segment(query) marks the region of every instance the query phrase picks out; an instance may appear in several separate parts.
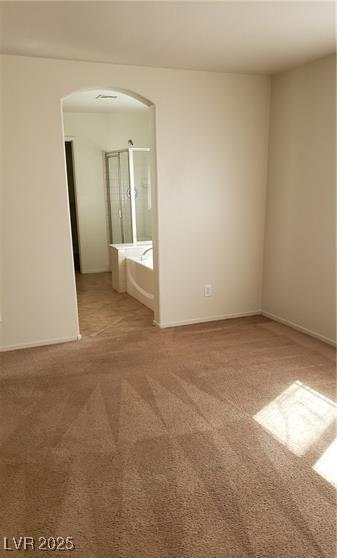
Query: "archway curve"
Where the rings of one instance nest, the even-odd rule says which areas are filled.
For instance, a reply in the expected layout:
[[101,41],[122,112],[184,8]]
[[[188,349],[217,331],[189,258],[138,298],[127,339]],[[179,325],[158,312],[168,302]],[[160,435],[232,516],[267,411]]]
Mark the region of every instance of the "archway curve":
[[74,94],[93,91],[101,89],[106,91],[110,91],[124,94],[133,98],[137,100],[143,104],[149,107],[153,107],[156,105],[152,101],[134,91],[123,88],[111,86],[102,85],[96,86],[91,86],[85,87],[78,89],[73,90],[67,93],[61,97],[61,106],[63,105],[63,101],[68,97]]
[[[159,225],[158,220],[158,204],[157,181],[157,154],[156,113],[156,105],[154,102],[133,90],[117,86],[98,84],[100,85],[90,85],[74,89],[66,93],[60,97],[60,107],[63,139],[65,136],[64,131],[63,112],[64,114],[63,101],[72,95],[87,92],[100,90],[120,93],[130,97],[138,101],[151,110],[152,143],[151,148],[152,155],[151,160],[151,174],[152,206],[153,210],[152,217],[152,237],[153,245],[154,267],[154,317],[153,324],[156,325],[160,323],[160,308],[159,285],[159,271],[158,267],[159,257],[158,232]],[[77,313],[78,335],[78,339],[81,339],[79,324],[78,306],[75,275],[75,269],[73,269],[73,280],[75,300]],[[69,224],[69,242],[72,249],[72,240],[70,220],[70,209],[68,218]],[[64,166],[66,172],[66,159],[64,154]],[[67,183],[65,184],[68,198]],[[68,208],[69,206],[69,197],[68,199]]]

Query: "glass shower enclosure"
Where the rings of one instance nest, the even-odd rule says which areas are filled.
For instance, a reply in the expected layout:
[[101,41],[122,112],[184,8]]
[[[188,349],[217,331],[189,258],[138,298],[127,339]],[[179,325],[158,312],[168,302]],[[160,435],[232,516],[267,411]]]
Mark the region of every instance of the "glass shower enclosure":
[[152,239],[151,224],[151,205],[150,148],[129,148],[105,153],[108,215],[110,239],[111,244],[135,243]]

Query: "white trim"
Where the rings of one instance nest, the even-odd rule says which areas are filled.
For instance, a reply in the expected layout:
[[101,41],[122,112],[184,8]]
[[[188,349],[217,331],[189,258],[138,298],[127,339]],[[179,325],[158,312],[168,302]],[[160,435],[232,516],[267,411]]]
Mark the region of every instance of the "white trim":
[[308,335],[326,343],[335,347],[337,342],[329,338],[318,333],[308,329],[296,323],[290,321],[268,312],[262,311],[262,315],[275,321],[290,327],[298,331]]
[[154,325],[160,328],[165,328],[195,324],[209,322],[218,321],[236,318],[254,316],[261,315],[261,310],[256,310],[256,311],[236,313],[230,314],[217,315],[208,317],[200,318],[202,317],[172,322],[163,323],[153,320],[153,325]]
[[73,337],[59,338],[54,339],[35,342],[24,343],[15,345],[4,346],[0,347],[0,352],[12,351],[17,350],[29,348],[33,348],[51,345],[57,344],[61,344],[69,342],[80,341],[82,337],[80,333],[79,335]]
[[106,152],[105,153],[106,156],[114,156],[120,154],[118,153],[123,153],[133,151],[135,151],[150,152],[150,148],[130,147],[131,148],[126,148],[112,151]]

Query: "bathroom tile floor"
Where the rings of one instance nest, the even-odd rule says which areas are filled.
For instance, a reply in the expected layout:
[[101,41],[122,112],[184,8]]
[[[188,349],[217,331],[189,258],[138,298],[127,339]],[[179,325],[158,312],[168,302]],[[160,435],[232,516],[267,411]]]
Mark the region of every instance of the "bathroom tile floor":
[[[152,325],[152,312],[127,295],[112,292],[109,273],[77,277],[82,341],[0,354],[0,418],[0,523],[1,527],[0,556],[3,536],[71,536],[75,544],[74,552],[48,551],[41,555],[89,558],[312,558],[336,556],[334,468],[329,461],[335,438],[335,349],[260,316],[161,330]],[[14,550],[10,556],[21,556],[23,552]]]

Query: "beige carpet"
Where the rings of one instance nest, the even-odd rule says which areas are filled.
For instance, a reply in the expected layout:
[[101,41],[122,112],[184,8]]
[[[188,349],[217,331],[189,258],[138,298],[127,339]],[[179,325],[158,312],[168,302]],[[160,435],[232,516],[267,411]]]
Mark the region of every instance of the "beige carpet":
[[[232,320],[160,331],[152,326],[152,313],[132,298],[111,292],[109,274],[79,277],[78,284],[82,341],[73,343],[1,354],[0,556],[77,556],[81,558],[263,558],[335,558],[335,496],[332,484],[315,467],[335,438],[335,427],[331,420],[335,390],[335,351],[328,346],[261,317]],[[3,537],[24,536],[72,536],[76,546],[74,552],[2,551]]]

